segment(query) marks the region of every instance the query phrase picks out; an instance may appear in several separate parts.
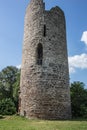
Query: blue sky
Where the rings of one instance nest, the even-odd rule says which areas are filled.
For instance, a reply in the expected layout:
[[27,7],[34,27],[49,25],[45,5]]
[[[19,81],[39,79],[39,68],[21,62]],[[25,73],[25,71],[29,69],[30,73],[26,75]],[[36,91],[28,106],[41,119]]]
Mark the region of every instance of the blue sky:
[[[71,82],[76,81],[81,81],[85,83],[87,87],[87,0],[43,0],[45,1],[46,9],[49,9],[55,6],[58,6],[64,11],[66,19],[66,24],[67,40],[68,54],[69,60],[69,64],[70,76]],[[0,69],[1,71],[4,67],[12,65],[14,66],[18,66],[21,64],[22,54],[23,33],[24,29],[24,21],[25,11],[27,6],[29,2],[29,0],[0,0]]]

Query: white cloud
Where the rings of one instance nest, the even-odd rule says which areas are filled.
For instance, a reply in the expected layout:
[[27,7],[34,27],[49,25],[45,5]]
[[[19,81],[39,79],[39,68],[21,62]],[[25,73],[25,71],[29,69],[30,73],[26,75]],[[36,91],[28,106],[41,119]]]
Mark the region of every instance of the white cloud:
[[74,67],[73,67],[69,65],[69,73],[75,73],[76,72]]
[[76,68],[83,69],[87,69],[87,54],[84,53],[80,55],[76,55],[68,58],[69,62],[69,72],[71,73],[75,73],[76,72]]
[[86,47],[87,45],[87,31],[84,31],[81,38],[81,41],[85,43]]
[[21,68],[21,65],[19,65],[15,66],[19,69]]

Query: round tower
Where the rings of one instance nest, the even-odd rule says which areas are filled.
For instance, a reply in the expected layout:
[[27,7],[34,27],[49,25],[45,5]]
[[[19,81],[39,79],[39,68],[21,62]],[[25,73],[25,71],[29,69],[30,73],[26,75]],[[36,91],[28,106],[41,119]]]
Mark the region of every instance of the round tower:
[[21,73],[20,94],[19,101],[19,105],[20,115],[25,116],[28,118],[52,119],[67,119],[71,118],[71,109],[70,96],[69,81],[68,62],[67,49],[66,40],[66,36],[65,17],[63,12],[59,7],[55,7],[48,11],[45,10],[45,5],[42,0],[31,0],[30,3],[27,8],[25,18],[24,32],[23,51],[22,62]]

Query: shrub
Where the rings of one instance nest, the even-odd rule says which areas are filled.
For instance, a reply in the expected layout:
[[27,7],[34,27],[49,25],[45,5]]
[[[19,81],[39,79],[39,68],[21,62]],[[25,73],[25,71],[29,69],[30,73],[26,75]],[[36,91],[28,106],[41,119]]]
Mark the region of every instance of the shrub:
[[0,114],[3,115],[11,115],[16,113],[16,110],[14,102],[9,98],[5,98],[7,99],[2,99],[0,102]]
[[85,86],[83,82],[80,82],[78,81],[71,84],[71,86],[70,91],[71,89],[71,100],[72,112],[72,116],[75,117],[85,117],[86,119],[87,115],[87,89],[85,89],[85,87],[83,86]]

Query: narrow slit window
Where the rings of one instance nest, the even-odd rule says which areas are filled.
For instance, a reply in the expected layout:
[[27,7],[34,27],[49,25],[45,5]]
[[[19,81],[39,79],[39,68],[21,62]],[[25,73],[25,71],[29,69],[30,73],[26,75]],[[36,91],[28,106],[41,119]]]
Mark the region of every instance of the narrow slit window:
[[43,47],[41,43],[39,43],[37,49],[37,63],[38,65],[42,65],[43,57]]
[[44,25],[44,38],[46,35],[46,25]]

